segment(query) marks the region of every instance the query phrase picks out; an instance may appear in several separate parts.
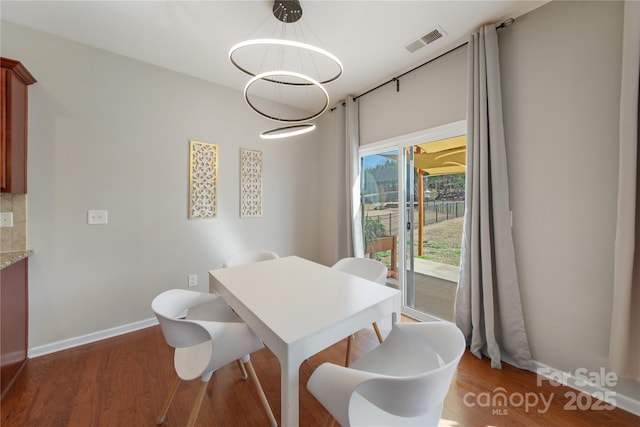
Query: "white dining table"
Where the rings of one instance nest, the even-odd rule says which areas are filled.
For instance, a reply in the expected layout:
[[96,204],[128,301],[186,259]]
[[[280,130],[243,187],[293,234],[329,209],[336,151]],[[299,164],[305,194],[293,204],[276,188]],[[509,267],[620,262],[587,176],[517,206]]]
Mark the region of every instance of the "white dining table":
[[220,294],[226,301],[278,358],[281,369],[281,426],[294,427],[299,425],[299,368],[304,360],[376,321],[394,313],[399,316],[401,303],[399,290],[369,281],[296,256],[291,256],[229,268],[223,268],[209,271],[210,291]]

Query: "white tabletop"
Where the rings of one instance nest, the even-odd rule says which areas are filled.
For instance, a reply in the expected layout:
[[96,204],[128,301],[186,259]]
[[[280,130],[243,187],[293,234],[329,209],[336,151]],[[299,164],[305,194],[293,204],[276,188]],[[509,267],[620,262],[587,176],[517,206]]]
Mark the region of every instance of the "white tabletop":
[[219,293],[274,353],[279,359],[282,371],[282,426],[298,426],[298,394],[299,366],[305,359],[393,312],[400,313],[400,291],[297,257],[293,256],[235,267],[219,269],[210,271],[210,291]]

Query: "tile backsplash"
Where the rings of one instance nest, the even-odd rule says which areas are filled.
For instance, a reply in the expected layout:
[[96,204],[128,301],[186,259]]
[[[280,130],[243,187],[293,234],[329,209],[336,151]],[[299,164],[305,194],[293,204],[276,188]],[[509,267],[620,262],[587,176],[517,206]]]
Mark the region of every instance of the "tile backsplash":
[[13,227],[6,227],[0,228],[0,252],[5,252],[22,251],[26,250],[27,232],[27,223],[26,212],[27,194],[20,194],[0,193],[0,212],[13,212]]

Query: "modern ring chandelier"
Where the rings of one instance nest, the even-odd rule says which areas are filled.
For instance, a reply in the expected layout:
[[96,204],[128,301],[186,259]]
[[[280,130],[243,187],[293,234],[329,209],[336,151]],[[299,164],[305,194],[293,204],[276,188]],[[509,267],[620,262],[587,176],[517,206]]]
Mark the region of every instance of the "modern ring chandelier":
[[238,69],[251,77],[244,89],[244,98],[250,108],[260,115],[268,119],[290,125],[265,131],[259,135],[264,139],[274,139],[303,134],[315,130],[315,123],[305,123],[322,115],[329,108],[329,95],[324,85],[334,81],[340,77],[343,71],[343,65],[337,57],[324,49],[305,42],[286,38],[287,27],[295,23],[294,35],[296,39],[304,36],[304,31],[298,23],[302,16],[302,10],[299,0],[275,0],[272,11],[279,25],[280,37],[250,39],[236,44],[229,50],[229,60]]

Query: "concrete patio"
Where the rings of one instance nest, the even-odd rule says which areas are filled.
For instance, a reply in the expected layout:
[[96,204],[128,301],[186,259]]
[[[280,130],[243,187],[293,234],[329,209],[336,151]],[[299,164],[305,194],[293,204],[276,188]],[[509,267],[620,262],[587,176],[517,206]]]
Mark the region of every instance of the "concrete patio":
[[[458,267],[425,260],[416,257],[414,261],[415,304],[414,308],[421,311],[444,320],[454,321],[454,308],[458,278]],[[389,279],[389,285],[397,286],[397,280]]]

